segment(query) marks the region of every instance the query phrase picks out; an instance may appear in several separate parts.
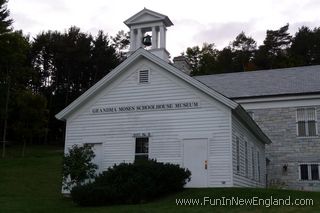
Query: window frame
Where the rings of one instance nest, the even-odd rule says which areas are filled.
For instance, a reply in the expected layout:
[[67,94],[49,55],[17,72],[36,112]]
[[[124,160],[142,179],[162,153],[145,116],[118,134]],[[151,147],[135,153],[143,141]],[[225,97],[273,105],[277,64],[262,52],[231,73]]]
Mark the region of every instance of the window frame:
[[[137,160],[137,158],[135,157],[140,156],[146,156],[146,159],[149,159],[150,147],[150,137],[134,137],[134,160]],[[137,140],[139,139],[147,139],[147,143],[148,149],[147,147],[147,152],[137,152]]]
[[[308,181],[319,182],[320,180],[320,163],[299,163],[298,166],[298,175],[299,181],[304,181],[302,182]],[[307,165],[307,167],[308,179],[301,179],[301,166],[303,165]],[[312,173],[311,168],[312,165],[317,165],[318,167],[318,179],[314,179],[313,181],[312,177]]]
[[[317,109],[314,107],[300,107],[296,109],[296,136],[300,138],[308,138],[317,137],[319,136],[318,131],[318,124],[317,113]],[[301,120],[299,120],[298,117],[298,112],[299,110],[303,110],[304,114],[304,121],[303,119],[305,131],[305,135],[299,135],[299,122],[303,121]],[[315,135],[309,135],[309,121],[314,121],[315,123]],[[308,110],[313,110],[314,112],[314,120],[308,120],[307,116]]]

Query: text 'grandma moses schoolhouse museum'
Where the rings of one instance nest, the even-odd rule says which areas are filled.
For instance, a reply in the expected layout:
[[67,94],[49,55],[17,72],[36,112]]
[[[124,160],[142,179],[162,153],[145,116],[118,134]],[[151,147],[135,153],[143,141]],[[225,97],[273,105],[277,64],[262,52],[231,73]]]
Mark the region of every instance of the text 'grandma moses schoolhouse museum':
[[[318,121],[320,114],[320,66],[315,66],[259,71],[190,77],[187,61],[180,56],[173,59],[173,63],[169,61],[170,56],[166,48],[166,29],[174,24],[166,16],[147,9],[143,10],[123,22],[130,28],[130,51],[127,59],[57,115],[58,119],[66,121],[65,152],[74,144],[92,144],[96,155],[94,160],[101,171],[123,162],[132,162],[138,158],[155,159],[160,162],[170,162],[189,169],[192,173],[191,180],[185,187],[258,187],[273,186],[303,190],[320,190],[320,140],[318,132]],[[145,44],[150,45],[145,49]]]

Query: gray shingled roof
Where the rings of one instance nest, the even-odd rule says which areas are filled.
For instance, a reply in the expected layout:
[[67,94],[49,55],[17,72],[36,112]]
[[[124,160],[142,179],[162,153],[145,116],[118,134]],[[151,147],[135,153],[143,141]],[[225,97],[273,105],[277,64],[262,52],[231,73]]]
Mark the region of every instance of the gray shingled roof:
[[309,66],[289,68],[244,72],[199,76],[194,76],[194,78],[211,88],[230,98],[240,98],[262,96],[267,96],[291,94],[315,93],[320,92],[320,65],[313,66]]

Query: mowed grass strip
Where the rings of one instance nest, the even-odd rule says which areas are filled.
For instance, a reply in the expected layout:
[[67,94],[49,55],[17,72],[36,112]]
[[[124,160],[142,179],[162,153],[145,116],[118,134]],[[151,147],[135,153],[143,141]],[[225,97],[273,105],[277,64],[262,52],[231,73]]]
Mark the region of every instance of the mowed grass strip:
[[[284,213],[289,212],[320,212],[320,192],[306,192],[285,190],[267,189],[237,188],[218,188],[196,189],[187,189],[180,193],[163,198],[149,203],[136,205],[124,205],[101,207],[80,207],[74,204],[70,198],[64,198],[61,194],[61,174],[63,150],[61,147],[39,146],[27,147],[26,155],[24,158],[20,157],[20,147],[9,147],[6,159],[0,159],[0,213],[13,212],[21,213],[50,212],[58,213],[63,212],[73,213],[92,212],[133,212],[146,213],[150,212],[154,213],[167,212],[198,212],[196,213],[208,212],[280,212]],[[313,199],[315,205],[311,206],[272,206],[268,207],[264,206],[211,206],[208,201],[205,205],[191,206],[193,205],[179,206],[176,205],[176,199],[187,198],[198,199],[201,203],[205,197],[214,198],[226,198],[237,197],[245,199],[254,197],[265,198],[271,198],[281,198],[286,199],[290,196],[292,201],[295,199]]]

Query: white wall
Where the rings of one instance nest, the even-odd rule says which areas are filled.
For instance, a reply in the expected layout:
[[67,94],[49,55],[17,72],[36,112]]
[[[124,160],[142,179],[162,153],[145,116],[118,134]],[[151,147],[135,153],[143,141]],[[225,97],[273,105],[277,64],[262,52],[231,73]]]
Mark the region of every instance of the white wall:
[[[134,161],[135,143],[134,133],[150,133],[149,148],[149,157],[159,161],[175,163],[182,165],[183,157],[182,140],[186,138],[208,138],[208,183],[208,187],[232,186],[232,181],[231,142],[231,112],[229,108],[214,100],[203,93],[154,64],[144,59],[139,59],[117,79],[73,114],[67,121],[66,150],[74,144],[79,144],[88,142],[103,144],[103,170],[122,162],[130,162]],[[139,112],[128,112],[101,114],[91,114],[92,107],[113,106],[131,104],[181,102],[185,101],[196,101],[200,103],[200,108]],[[142,69],[151,69],[151,82],[146,85],[138,84],[138,71]]]
[[[265,148],[264,144],[257,139],[248,128],[243,125],[238,119],[238,118],[232,115],[232,134],[233,166],[233,178],[234,186],[245,187],[265,187],[266,173],[266,169]],[[237,153],[236,140],[237,136],[239,139],[239,152],[240,162],[239,160],[240,169],[238,172],[237,167]],[[247,142],[247,146],[248,152],[247,150],[248,166],[248,174],[246,173],[245,158],[245,141]],[[252,155],[252,146],[254,151],[254,157],[255,167],[254,165],[255,173],[253,178]],[[258,165],[257,152],[259,152],[260,170],[260,182],[258,175]]]

